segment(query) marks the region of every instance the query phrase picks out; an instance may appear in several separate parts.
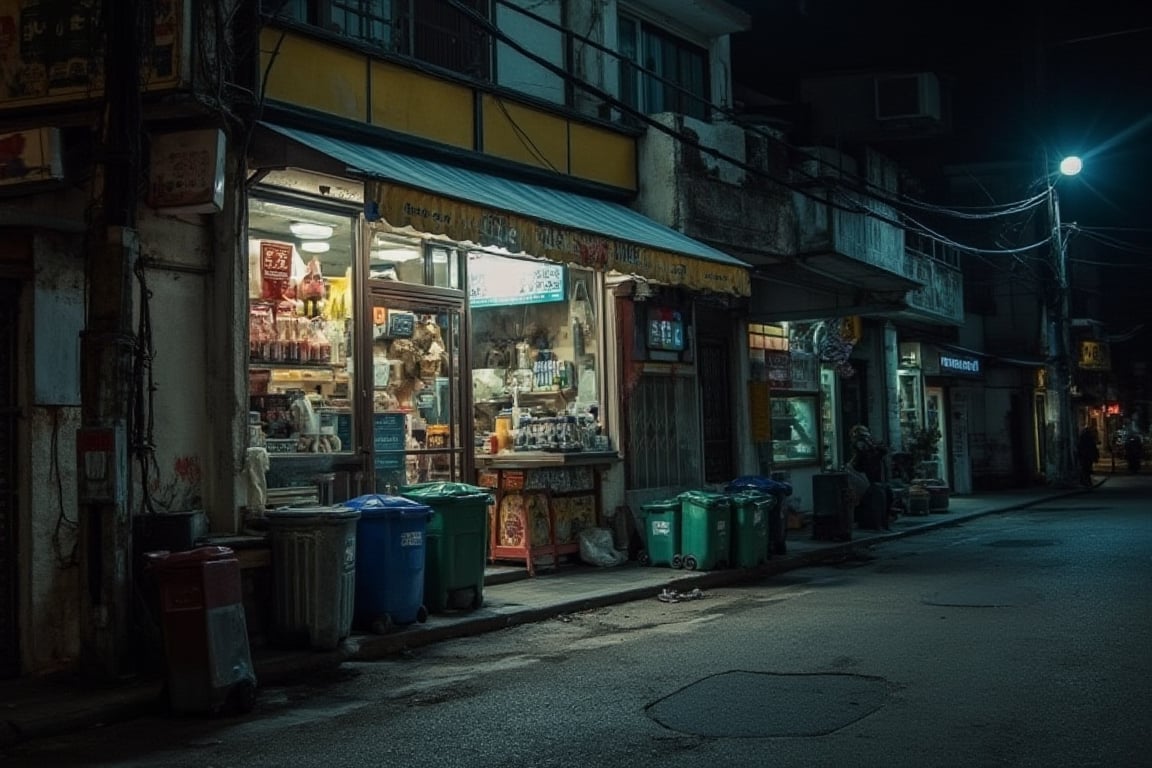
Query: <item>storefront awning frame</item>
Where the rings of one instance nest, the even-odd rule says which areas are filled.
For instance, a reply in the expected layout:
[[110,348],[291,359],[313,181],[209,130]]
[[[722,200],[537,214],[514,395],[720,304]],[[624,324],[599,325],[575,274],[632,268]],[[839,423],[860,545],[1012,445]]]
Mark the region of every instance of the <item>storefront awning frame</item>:
[[737,296],[750,296],[750,265],[619,204],[424,158],[270,123],[260,125],[346,165],[349,173],[370,180],[365,189],[365,203],[394,227],[407,227],[485,246],[493,246],[601,270],[637,275],[660,283]]

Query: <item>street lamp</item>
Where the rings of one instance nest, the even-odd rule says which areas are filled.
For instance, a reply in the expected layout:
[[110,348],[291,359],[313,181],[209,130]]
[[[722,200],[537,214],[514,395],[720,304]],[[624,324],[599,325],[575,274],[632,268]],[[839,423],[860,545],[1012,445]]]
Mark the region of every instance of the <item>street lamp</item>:
[[[1076,470],[1075,441],[1072,434],[1075,422],[1071,399],[1072,377],[1070,355],[1070,294],[1068,275],[1067,239],[1061,231],[1059,197],[1051,175],[1046,175],[1051,234],[1051,251],[1056,282],[1056,296],[1050,316],[1049,387],[1054,388],[1056,411],[1054,421],[1055,432],[1053,442],[1055,453],[1053,482],[1058,485],[1069,486],[1077,484],[1078,474]],[[1080,157],[1070,156],[1061,160],[1059,170],[1062,175],[1075,176],[1083,168]]]

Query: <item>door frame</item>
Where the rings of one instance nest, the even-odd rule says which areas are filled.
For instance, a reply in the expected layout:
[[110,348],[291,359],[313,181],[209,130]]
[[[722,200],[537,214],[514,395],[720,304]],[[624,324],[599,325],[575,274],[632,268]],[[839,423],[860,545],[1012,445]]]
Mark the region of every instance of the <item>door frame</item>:
[[458,481],[465,482],[474,477],[474,426],[470,417],[472,410],[471,366],[470,319],[464,291],[383,280],[368,280],[361,316],[364,320],[357,324],[357,359],[361,372],[357,377],[360,389],[357,396],[360,445],[367,487],[377,494],[385,490],[376,487],[375,456],[373,441],[373,308],[379,301],[387,306],[416,311],[426,310],[456,312],[460,320],[460,336],[458,345],[454,346],[450,338],[445,339],[450,374],[457,378],[451,393],[457,402],[459,421],[458,448],[448,451],[459,474]]

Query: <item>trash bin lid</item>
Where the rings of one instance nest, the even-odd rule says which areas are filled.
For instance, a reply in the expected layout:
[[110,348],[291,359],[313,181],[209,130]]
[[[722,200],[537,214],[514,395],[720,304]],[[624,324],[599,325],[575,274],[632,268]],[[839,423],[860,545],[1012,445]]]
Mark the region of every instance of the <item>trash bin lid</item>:
[[700,490],[690,490],[677,495],[677,499],[701,505],[707,507],[730,504],[730,497],[724,494]]
[[763,491],[751,489],[733,491],[729,495],[733,504],[742,506],[747,505],[768,508],[775,506],[778,498],[774,495]]
[[680,505],[679,499],[668,499],[666,500],[658,500],[645,503],[641,505],[642,509],[664,510],[677,509]]
[[343,502],[343,506],[357,510],[361,513],[361,519],[381,517],[396,517],[431,516],[431,510],[429,506],[401,496],[397,496],[377,494],[368,494]]
[[234,558],[234,552],[231,548],[223,546],[207,546],[173,553],[165,550],[144,553],[150,568],[172,569],[179,568],[197,567],[204,562]]
[[729,482],[726,487],[726,492],[733,492],[743,490],[757,490],[767,493],[782,493],[786,495],[791,495],[792,487],[790,483],[776,480],[766,476],[749,475],[739,477]]
[[489,489],[464,483],[454,482],[429,482],[405,487],[401,489],[401,495],[409,499],[428,504],[445,503],[472,502],[486,497],[491,503],[492,495]]
[[358,518],[361,513],[357,510],[338,505],[336,506],[286,506],[266,511],[265,516],[272,522],[300,522],[314,518],[317,522],[332,521],[341,521]]

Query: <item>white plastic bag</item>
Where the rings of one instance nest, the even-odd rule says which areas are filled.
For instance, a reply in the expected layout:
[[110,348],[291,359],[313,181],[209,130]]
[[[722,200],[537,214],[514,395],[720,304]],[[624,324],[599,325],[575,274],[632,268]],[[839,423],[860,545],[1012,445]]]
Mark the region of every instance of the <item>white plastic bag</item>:
[[627,554],[614,549],[612,532],[605,528],[584,528],[579,533],[580,557],[584,562],[598,566],[607,567],[621,565],[627,558]]

